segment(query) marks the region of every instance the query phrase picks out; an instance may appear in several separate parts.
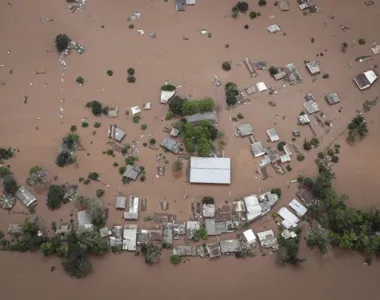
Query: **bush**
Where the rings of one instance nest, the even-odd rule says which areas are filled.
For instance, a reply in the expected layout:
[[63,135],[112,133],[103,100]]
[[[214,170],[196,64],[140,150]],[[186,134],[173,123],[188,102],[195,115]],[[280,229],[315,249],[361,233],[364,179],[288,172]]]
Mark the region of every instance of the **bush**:
[[259,6],[264,6],[268,3],[264,0],[259,0],[258,2]]
[[3,178],[3,184],[4,192],[8,193],[9,194],[14,195],[17,191],[19,187],[18,186],[16,181],[13,176],[9,175],[8,175]]
[[268,70],[271,75],[273,76],[279,73],[279,72],[278,68],[277,68],[273,66],[271,66]]
[[292,170],[291,166],[289,165],[287,165],[286,168],[288,172],[291,172]]
[[318,158],[320,159],[324,159],[325,158],[325,154],[323,152],[319,152],[317,155]]
[[140,181],[143,182],[146,180],[146,176],[145,175],[141,175],[143,176],[140,176]]
[[137,114],[133,116],[132,119],[133,123],[139,123],[139,122],[141,118],[139,114]]
[[328,155],[330,156],[334,156],[335,152],[334,151],[331,147],[327,152]]
[[57,209],[62,205],[64,194],[65,196],[65,193],[61,187],[62,186],[56,185],[51,185],[49,188],[48,194],[47,197],[47,204],[48,208],[52,210]]
[[360,115],[356,117],[348,124],[349,133],[348,131],[348,139],[352,141],[362,138],[368,133],[367,123],[366,123],[364,118]]
[[358,41],[359,44],[361,45],[365,45],[366,44],[366,40],[364,38],[360,38]]
[[128,156],[125,160],[126,165],[134,165],[134,164],[137,159],[137,158],[132,156]]
[[80,76],[76,78],[76,83],[77,83],[81,85],[85,84],[84,83],[84,81],[83,77]]
[[308,151],[311,150],[312,146],[310,142],[306,140],[305,140],[303,144],[303,146],[304,150]]
[[169,111],[166,116],[165,119],[166,120],[172,120],[174,117],[175,116],[173,112],[171,111]]
[[88,102],[86,106],[91,108],[92,110],[93,115],[98,116],[102,114],[102,104],[99,102],[95,100],[94,100],[90,102]]
[[215,105],[213,99],[209,98],[204,98],[204,99],[185,102],[182,107],[182,111],[183,115],[187,116],[188,115],[192,115],[197,113],[201,113],[213,111]]
[[101,198],[105,193],[106,192],[102,189],[98,189],[96,192],[96,196],[99,198]]
[[113,76],[113,71],[111,70],[107,70],[107,72],[106,72],[108,76]]
[[250,18],[253,19],[257,17],[257,13],[255,11],[251,11],[249,15]]
[[67,49],[68,49],[70,42],[71,41],[69,37],[65,34],[58,34],[55,39],[55,46],[58,52],[61,52]]
[[102,114],[108,116],[109,109],[108,106],[104,106],[102,109]]
[[201,202],[203,203],[201,204],[215,204],[215,202],[214,198],[209,196],[205,196],[206,197],[203,197]]
[[173,113],[178,114],[182,114],[182,108],[185,102],[185,100],[178,96],[174,96],[169,103],[169,108]]
[[303,184],[307,189],[311,190],[314,184],[313,180],[311,178],[308,177],[304,178],[303,183]]
[[239,92],[236,84],[231,82],[229,82],[225,85],[225,89],[226,101],[227,105],[231,106],[236,104],[237,102],[237,95],[239,95]]
[[87,128],[89,125],[89,123],[88,123],[84,121],[83,123],[82,121],[82,126],[83,128]]
[[71,133],[72,132],[75,132],[77,129],[76,125],[72,125],[70,128]]
[[134,83],[136,80],[136,78],[132,75],[128,75],[127,80],[128,83]]
[[129,67],[127,71],[128,75],[133,76],[135,73],[135,69],[134,69],[130,67],[130,69]]
[[279,198],[281,198],[282,192],[280,188],[274,188],[276,189],[272,189],[271,192],[272,194],[276,194]]
[[90,174],[89,172],[88,179],[90,179],[96,181],[98,181],[100,176],[97,172],[91,172]]
[[322,78],[324,79],[328,79],[329,78],[329,74],[328,73],[324,73],[326,74],[323,74]]
[[134,24],[131,24],[127,27],[129,27],[129,29],[134,29]]
[[172,167],[173,171],[178,171],[182,170],[183,165],[182,160],[178,159],[176,159],[173,163]]
[[249,6],[247,2],[239,2],[236,4],[236,8],[237,7],[239,11],[244,13],[248,11]]
[[314,44],[315,40],[312,36],[311,41],[312,44],[313,42]]
[[63,262],[63,266],[65,271],[72,276],[79,278],[85,277],[86,275],[90,273],[92,269],[92,265],[88,257],[82,247],[78,244],[69,244],[68,253],[67,257]]
[[318,138],[313,137],[310,141],[311,146],[315,148],[319,146],[320,142]]
[[230,62],[225,61],[225,62],[222,63],[222,69],[226,71],[230,71],[231,70],[231,66]]
[[306,158],[302,155],[300,154],[298,155],[297,156],[297,161],[301,162],[302,161]]
[[56,159],[56,163],[59,167],[63,167],[66,165],[67,165],[71,164],[75,162],[75,158],[71,153],[67,151],[63,151],[58,155]]
[[120,175],[123,175],[125,173],[126,169],[126,167],[122,166],[123,167],[119,167],[119,171]]
[[142,124],[140,127],[141,130],[146,130],[147,129],[147,125],[146,124]]
[[337,156],[333,156],[331,160],[333,163],[338,163],[339,161],[339,157]]
[[249,25],[247,23],[244,27],[245,29],[249,29]]
[[155,138],[151,138],[149,141],[149,142],[151,145],[155,145],[156,143],[156,139]]
[[169,84],[166,84],[162,86],[161,89],[163,91],[175,91],[176,89],[177,88],[173,85]]
[[175,265],[179,264],[181,261],[181,257],[177,255],[173,255],[175,254],[171,255],[170,260],[171,263]]
[[4,232],[2,231],[0,231],[0,240],[4,238],[5,236]]
[[278,149],[279,151],[283,151],[284,149],[285,144],[286,146],[286,142],[282,141],[278,143]]
[[7,168],[3,166],[0,166],[0,178],[3,178],[11,174],[10,170]]

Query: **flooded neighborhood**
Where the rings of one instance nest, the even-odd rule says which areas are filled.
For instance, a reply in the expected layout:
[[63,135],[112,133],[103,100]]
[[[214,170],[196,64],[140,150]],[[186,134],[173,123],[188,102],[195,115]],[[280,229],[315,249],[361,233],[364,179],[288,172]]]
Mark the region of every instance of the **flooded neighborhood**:
[[[376,173],[380,163],[372,154],[380,146],[379,91],[380,38],[372,28],[380,14],[378,1],[283,0],[279,1],[143,0],[102,2],[93,0],[27,1],[10,0],[0,3],[3,14],[0,53],[0,92],[3,108],[0,112],[0,259],[4,295],[18,300],[32,294],[41,299],[132,297],[143,299],[154,297],[191,299],[196,296],[224,299],[254,296],[266,299],[281,297],[300,299],[356,299],[360,297],[376,297],[375,276],[379,272],[380,234],[379,177]],[[296,282],[298,289],[291,292],[288,287]]]

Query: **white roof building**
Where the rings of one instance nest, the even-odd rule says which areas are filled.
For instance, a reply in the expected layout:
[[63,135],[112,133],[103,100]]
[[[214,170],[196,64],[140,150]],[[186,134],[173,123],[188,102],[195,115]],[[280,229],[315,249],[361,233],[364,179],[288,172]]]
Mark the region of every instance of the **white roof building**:
[[253,194],[244,198],[244,203],[246,208],[247,214],[247,221],[252,221],[262,216],[262,208],[260,205],[259,200],[257,196]]
[[32,207],[36,205],[37,203],[37,198],[28,190],[23,186],[22,186],[16,191],[15,195],[27,208]]
[[279,247],[277,239],[274,234],[273,230],[269,230],[265,231],[257,233],[257,234],[261,247],[266,248],[273,248],[274,250],[278,250],[279,248]]
[[231,162],[230,158],[192,157],[191,156],[190,163],[190,183],[198,183],[221,184],[231,184]]
[[175,89],[174,91],[165,91],[161,90],[160,102],[164,104],[168,103],[172,98],[175,94],[176,93]]
[[243,232],[244,236],[246,239],[248,243],[248,244],[252,245],[256,243],[256,237],[252,230],[253,229],[250,229]]
[[264,82],[260,82],[256,84],[256,87],[257,91],[262,92],[267,90],[268,89]]
[[127,224],[124,226],[123,237],[123,246],[122,244],[123,250],[130,251],[136,251],[137,235],[137,233],[138,225],[134,224]]
[[129,199],[129,208],[128,212],[124,212],[124,219],[129,220],[136,220],[138,219],[139,209],[139,198],[135,196],[131,195]]
[[293,199],[289,204],[290,207],[295,211],[298,216],[302,218],[307,212],[307,208],[298,201],[295,199]]
[[133,106],[135,107],[131,107],[132,116],[133,115],[138,114],[142,111],[141,110],[138,106]]
[[278,215],[283,219],[282,225],[287,229],[293,228],[296,227],[299,222],[299,219],[290,211],[285,207],[283,207],[278,211]]
[[275,128],[272,128],[267,130],[267,134],[269,137],[272,143],[273,142],[279,141],[279,139],[280,139]]
[[255,158],[258,157],[265,155],[266,151],[266,150],[261,142],[256,142],[252,144],[251,145],[251,151]]

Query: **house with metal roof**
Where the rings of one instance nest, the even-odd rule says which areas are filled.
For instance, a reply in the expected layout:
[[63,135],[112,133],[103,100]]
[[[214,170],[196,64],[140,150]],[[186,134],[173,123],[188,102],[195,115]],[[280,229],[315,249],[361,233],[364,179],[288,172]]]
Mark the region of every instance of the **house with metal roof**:
[[232,253],[241,252],[241,246],[240,242],[236,239],[232,239],[228,240],[223,240],[219,241],[221,253],[224,254]]
[[267,134],[271,141],[272,142],[280,141],[278,140],[280,139],[278,134],[275,128],[271,128],[267,130]]
[[295,228],[299,222],[299,219],[290,211],[285,207],[282,207],[278,212],[278,214],[283,220],[282,224],[286,229]]
[[211,259],[212,258],[213,258],[221,256],[221,248],[219,242],[214,242],[216,243],[210,243],[206,244],[206,248],[208,253]]
[[168,223],[163,226],[163,240],[164,244],[168,245],[172,245],[173,241],[173,223]]
[[369,88],[378,78],[377,74],[372,70],[370,70],[359,74],[354,77],[354,81],[360,90],[364,90]]
[[215,204],[203,204],[203,217],[206,218],[213,218],[215,217],[216,209]]
[[266,151],[266,150],[261,142],[256,142],[252,144],[251,145],[251,151],[255,158],[258,157],[265,155]]
[[108,137],[113,139],[119,142],[121,142],[124,138],[126,135],[126,133],[120,128],[116,125],[111,125],[109,128],[108,133]]
[[257,233],[257,234],[259,241],[260,244],[262,248],[271,248],[276,251],[279,249],[279,245],[276,237],[274,234],[273,230],[268,230],[261,232]]
[[136,180],[138,176],[139,176],[142,171],[139,167],[131,165],[127,165],[126,170],[123,175],[123,177],[125,177],[129,179]]
[[162,147],[171,152],[177,154],[179,152],[181,144],[175,140],[170,138],[166,138],[162,140],[160,144]]
[[333,105],[339,103],[340,101],[340,99],[338,95],[336,94],[338,93],[332,93],[328,94],[325,98],[327,102],[329,105]]
[[136,251],[137,237],[137,233],[138,225],[136,224],[125,224],[123,234],[123,246],[122,244],[123,250],[130,251]]
[[291,207],[296,213],[301,219],[307,212],[308,211],[307,208],[298,201],[295,199],[294,199],[289,203],[289,207]]
[[244,198],[244,202],[246,209],[247,212],[246,217],[248,222],[252,221],[262,216],[262,209],[259,202],[258,196],[254,194]]
[[214,112],[206,112],[204,113],[199,113],[187,116],[184,117],[188,123],[190,123],[194,125],[198,125],[203,121],[208,121],[212,123],[213,124],[217,123],[217,114]]
[[124,212],[124,219],[129,220],[136,220],[138,219],[139,211],[139,198],[133,195],[132,194],[129,198],[128,212]]
[[115,204],[115,208],[118,209],[125,209],[126,207],[126,205],[127,197],[123,196],[117,196],[116,199]]
[[310,100],[311,101],[306,101],[303,105],[306,110],[308,114],[312,114],[320,111],[319,106],[317,103],[317,102]]
[[92,217],[88,210],[81,210],[83,211],[78,211],[77,214],[78,224],[77,233],[90,232],[94,231],[95,228],[93,224],[92,223]]
[[284,66],[283,69],[286,74],[287,77],[290,85],[299,84],[297,83],[302,83],[303,80],[298,71],[295,67],[294,64],[291,63]]
[[173,239],[177,240],[178,238],[179,240],[179,236],[184,236],[186,233],[186,223],[183,221],[173,221]]
[[191,246],[184,245],[180,245],[182,246],[177,246],[173,248],[173,255],[177,255],[181,257],[186,256],[197,256],[196,246],[190,245]]
[[253,245],[255,244],[257,239],[253,231],[251,230],[253,229],[249,229],[243,232],[243,233],[246,240],[248,244]]
[[320,73],[321,72],[320,65],[318,61],[311,61],[306,63],[306,67],[311,75],[316,75]]
[[190,183],[228,184],[232,183],[231,182],[231,162],[230,158],[206,157],[191,157],[190,162]]
[[200,222],[198,221],[187,221],[186,226],[186,234],[188,239],[192,239],[195,235],[195,234],[200,228]]
[[28,190],[23,186],[22,186],[16,191],[15,195],[27,208],[32,207],[34,207],[36,204],[37,206],[37,198]]
[[251,124],[249,123],[245,123],[240,125],[237,127],[237,132],[240,137],[245,137],[253,134],[253,128]]

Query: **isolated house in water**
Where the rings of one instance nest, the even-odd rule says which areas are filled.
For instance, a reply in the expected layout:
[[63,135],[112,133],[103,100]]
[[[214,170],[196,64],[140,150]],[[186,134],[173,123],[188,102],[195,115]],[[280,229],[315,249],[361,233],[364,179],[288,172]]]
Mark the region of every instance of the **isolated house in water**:
[[23,186],[21,186],[17,191],[15,194],[15,195],[27,208],[32,207],[34,207],[36,204],[37,206],[37,198],[28,190]]
[[259,75],[258,74],[253,63],[252,62],[249,58],[245,58],[243,62],[247,69],[251,77],[255,77]]
[[163,140],[162,141],[160,144],[162,147],[173,153],[177,154],[179,152],[180,148],[180,143],[175,140],[170,138],[167,138]]
[[276,129],[272,128],[267,130],[267,134],[269,137],[271,141],[271,142],[275,142],[279,140],[279,137],[277,133]]
[[108,133],[108,137],[113,139],[119,142],[121,142],[125,136],[126,134],[123,130],[116,125],[111,125],[109,128]]
[[240,137],[245,137],[253,134],[253,128],[251,124],[249,123],[244,123],[237,127],[237,133],[238,133]]
[[175,0],[176,2],[175,1],[176,5],[176,11],[185,11],[186,0]]
[[117,209],[125,209],[126,207],[126,205],[127,197],[123,196],[118,196],[117,198],[116,196],[115,207]]
[[138,176],[141,172],[141,169],[135,166],[131,165],[127,165],[126,171],[124,172],[123,177],[125,177],[129,179],[136,180]]
[[300,83],[303,81],[298,71],[295,67],[294,64],[291,63],[284,66],[283,69],[286,74],[287,77],[290,85],[292,85]]
[[361,73],[356,76],[355,75],[354,81],[360,90],[364,90],[369,88],[377,79],[378,77],[374,71],[370,70],[363,73]]
[[329,105],[333,105],[339,103],[340,101],[340,100],[339,96],[335,93],[331,93],[329,94],[325,97],[327,102],[328,102]]
[[311,61],[311,62],[306,63],[306,66],[311,75],[316,75],[320,73],[321,71],[320,67],[319,62],[315,61]]

